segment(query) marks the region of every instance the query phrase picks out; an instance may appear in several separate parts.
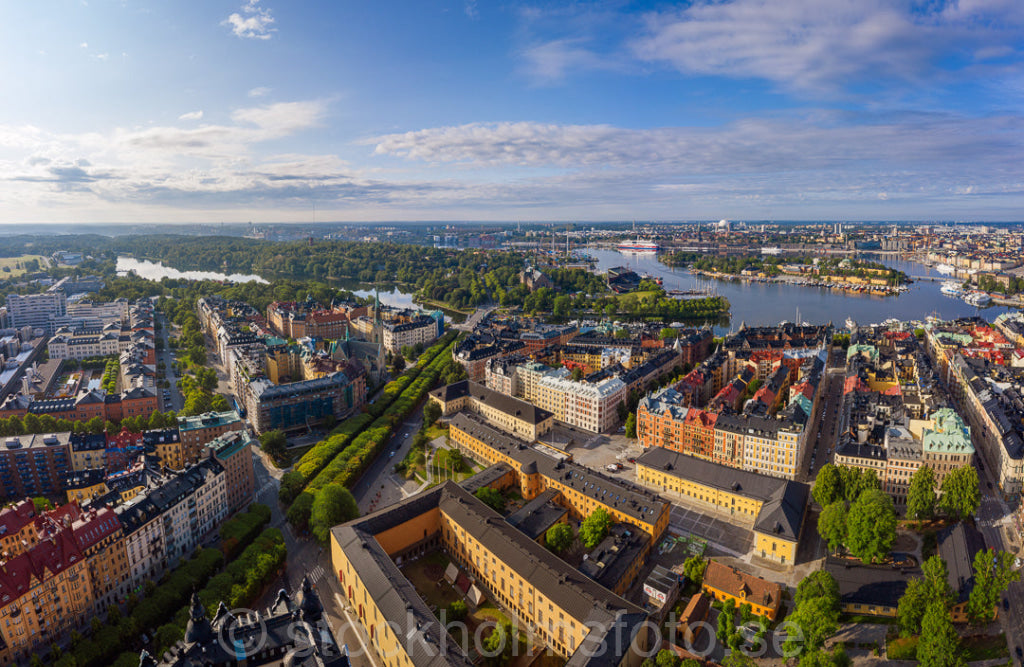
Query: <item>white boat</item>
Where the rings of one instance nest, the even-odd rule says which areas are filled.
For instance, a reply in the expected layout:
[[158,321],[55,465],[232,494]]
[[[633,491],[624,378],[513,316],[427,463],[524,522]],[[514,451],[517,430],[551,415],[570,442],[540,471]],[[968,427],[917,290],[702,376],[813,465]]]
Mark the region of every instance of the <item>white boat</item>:
[[968,293],[964,297],[964,301],[971,305],[982,307],[991,304],[992,299],[987,293],[980,291],[973,291]]
[[941,293],[951,296],[960,296],[964,293],[959,284],[955,281],[945,281],[940,288]]
[[856,321],[851,318],[847,317],[849,318],[846,318],[845,323],[846,327],[851,330],[857,327],[857,325]]
[[619,251],[636,252],[656,252],[661,248],[658,244],[652,241],[642,240],[638,237],[636,241],[627,241],[620,243],[617,247]]
[[943,263],[938,265],[934,268],[937,272],[943,275],[955,275],[955,267],[949,264]]

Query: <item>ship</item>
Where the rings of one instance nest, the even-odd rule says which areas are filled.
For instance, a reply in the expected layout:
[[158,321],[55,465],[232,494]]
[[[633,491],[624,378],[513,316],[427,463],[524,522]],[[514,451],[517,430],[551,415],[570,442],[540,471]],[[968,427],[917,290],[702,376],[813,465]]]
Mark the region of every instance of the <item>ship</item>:
[[617,246],[618,250],[630,252],[656,252],[661,248],[658,244],[652,241],[641,240],[639,237],[634,241],[624,241]]
[[959,284],[955,281],[945,281],[940,288],[940,292],[949,296],[961,296],[963,292]]
[[992,300],[989,294],[981,291],[971,291],[964,296],[964,301],[971,305],[979,307],[989,306]]
[[849,317],[845,319],[845,324],[847,328],[848,329],[852,330],[858,327],[856,321]]
[[955,267],[949,264],[941,263],[943,264],[939,264],[934,268],[937,272],[943,275],[955,275]]

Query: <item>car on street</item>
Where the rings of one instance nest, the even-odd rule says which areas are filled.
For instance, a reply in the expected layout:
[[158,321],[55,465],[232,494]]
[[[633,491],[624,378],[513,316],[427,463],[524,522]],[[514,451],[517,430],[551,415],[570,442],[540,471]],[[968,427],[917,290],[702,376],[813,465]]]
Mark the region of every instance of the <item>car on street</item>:
[[612,463],[606,465],[606,470],[610,471],[611,472],[616,472],[622,467],[618,464]]
[[993,486],[991,482],[987,482],[987,487],[992,490]]
[[396,452],[396,450],[392,450],[389,455],[389,458],[393,458],[395,456]]
[[1009,609],[1009,602],[1008,598],[1004,597],[1002,601],[1004,610],[1008,611]]
[[1018,658],[1024,660],[1024,650],[1021,646],[1017,646],[1015,650],[1015,652]]
[[627,459],[629,463],[634,463],[636,462],[636,458],[634,457],[630,457]]

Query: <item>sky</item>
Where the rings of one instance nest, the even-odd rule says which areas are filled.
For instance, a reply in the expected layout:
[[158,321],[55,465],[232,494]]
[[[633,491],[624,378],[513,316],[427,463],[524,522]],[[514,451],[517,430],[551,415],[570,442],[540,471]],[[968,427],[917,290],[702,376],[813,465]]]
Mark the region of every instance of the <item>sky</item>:
[[683,3],[583,2],[488,2],[484,0],[48,0],[0,4],[0,223],[95,222],[303,222],[433,220],[582,221],[625,220],[1024,220],[1024,13],[1019,0],[699,0]]

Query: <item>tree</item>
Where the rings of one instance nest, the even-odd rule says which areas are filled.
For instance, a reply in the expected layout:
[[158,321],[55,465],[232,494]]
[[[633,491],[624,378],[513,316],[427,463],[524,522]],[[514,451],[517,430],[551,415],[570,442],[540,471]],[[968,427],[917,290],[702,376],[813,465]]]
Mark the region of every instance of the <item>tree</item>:
[[393,374],[397,375],[401,373],[406,367],[406,359],[400,354],[398,354],[393,357],[391,364],[391,367]]
[[922,566],[922,578],[910,579],[906,590],[900,599],[897,611],[897,618],[900,634],[905,637],[920,633],[922,620],[929,603],[938,602],[948,609],[953,597],[953,592],[948,585],[948,569],[943,559],[936,555],[928,559]]
[[933,469],[926,465],[921,467],[912,475],[907,496],[907,517],[914,519],[930,519],[934,514],[937,501],[935,490],[936,477]]
[[312,506],[310,518],[310,526],[316,539],[322,543],[326,543],[329,537],[331,528],[338,524],[346,522],[359,516],[358,506],[350,491],[345,487],[339,484],[328,484],[316,493]]
[[680,667],[680,658],[675,652],[670,649],[663,649],[657,653],[655,660],[657,667]]
[[509,621],[505,620],[496,624],[489,636],[483,640],[483,653],[487,656],[486,661],[493,665],[502,665],[507,663],[512,654],[513,649],[517,639]]
[[830,652],[821,649],[804,653],[800,658],[799,663],[799,667],[849,667],[851,662],[845,651],[842,643],[837,643]]
[[702,583],[705,570],[707,566],[707,561],[701,556],[695,555],[690,557],[684,562],[683,569],[684,575],[686,579],[699,587]]
[[862,560],[872,562],[885,558],[889,552],[896,535],[897,519],[892,499],[879,489],[868,489],[860,495],[850,508],[848,516],[846,545],[850,552]]
[[548,548],[556,553],[562,553],[568,549],[572,544],[574,537],[573,532],[570,526],[564,523],[558,523],[547,530],[545,537],[545,541]]
[[635,413],[629,413],[625,421],[625,437],[634,439],[637,437],[636,424],[636,417]]
[[845,500],[840,499],[826,506],[819,516],[818,521],[818,533],[828,544],[831,552],[837,552],[847,540],[847,530],[848,510]]
[[276,460],[280,460],[286,455],[287,449],[287,440],[282,430],[271,430],[261,434],[259,438],[263,451]]
[[433,424],[443,415],[439,404],[432,400],[428,400],[423,409],[423,423],[428,426]]
[[104,422],[102,418],[97,416],[92,418],[86,423],[86,427],[89,433],[96,434],[103,433],[104,426]]
[[968,599],[967,614],[972,624],[984,624],[994,619],[998,602],[1010,583],[1021,580],[1020,572],[1013,569],[1014,556],[1009,553],[990,549],[977,552],[973,565],[975,582]]
[[826,507],[843,498],[842,483],[841,473],[838,466],[831,463],[827,463],[819,470],[812,489],[812,495],[815,501],[822,507]]
[[942,510],[954,519],[959,520],[972,515],[977,511],[980,501],[979,479],[976,469],[972,466],[966,466],[954,470],[947,474],[942,483],[942,494],[939,504]]
[[583,369],[577,366],[572,369],[571,374],[571,379],[577,382],[581,381],[584,377],[584,373]]
[[482,487],[475,492],[475,496],[497,512],[502,513],[505,507],[505,497],[498,491],[489,487]]
[[923,667],[954,667],[963,663],[959,653],[959,638],[953,624],[946,605],[941,601],[936,600],[929,603],[924,613],[921,624],[922,628],[917,648],[917,659]]
[[801,603],[787,619],[801,629],[803,637],[802,648],[796,637],[787,640],[785,646],[787,652],[796,652],[800,650],[813,651],[823,646],[825,640],[836,632],[838,628],[839,611],[830,599],[824,596],[807,599],[802,605]]
[[602,508],[598,508],[587,517],[581,524],[579,531],[579,537],[585,548],[589,550],[595,548],[604,538],[608,533],[611,523],[611,517],[607,511]]
[[823,599],[827,601],[829,608],[837,612],[840,608],[840,593],[838,583],[830,573],[824,570],[818,570],[809,574],[799,582],[794,600],[797,607],[814,599]]
[[670,327],[665,327],[660,330],[659,335],[660,340],[666,340],[671,339],[677,337],[677,333],[676,330]]
[[449,622],[459,622],[466,618],[468,614],[468,609],[466,603],[462,600],[454,600],[447,608]]

